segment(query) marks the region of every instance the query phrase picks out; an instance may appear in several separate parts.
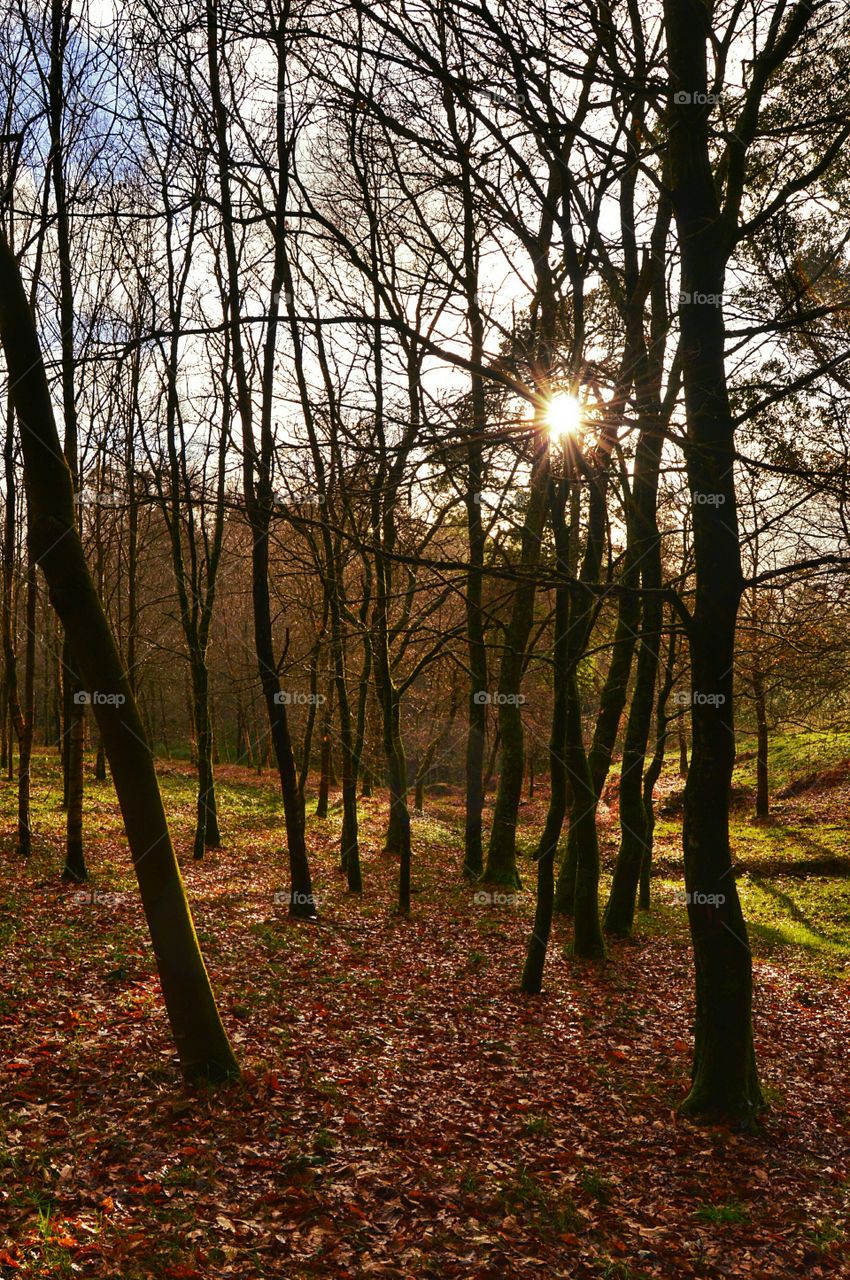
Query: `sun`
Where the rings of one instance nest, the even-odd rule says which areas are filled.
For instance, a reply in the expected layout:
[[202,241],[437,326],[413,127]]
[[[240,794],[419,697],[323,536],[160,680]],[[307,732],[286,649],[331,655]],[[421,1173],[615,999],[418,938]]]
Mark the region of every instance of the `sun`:
[[545,416],[545,420],[551,435],[554,439],[561,439],[578,433],[581,423],[582,412],[580,403],[576,396],[569,393],[559,393],[550,400]]

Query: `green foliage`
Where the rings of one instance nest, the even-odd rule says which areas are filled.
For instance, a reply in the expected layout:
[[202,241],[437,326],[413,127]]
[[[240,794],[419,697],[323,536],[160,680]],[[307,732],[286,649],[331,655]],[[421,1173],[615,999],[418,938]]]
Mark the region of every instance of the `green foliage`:
[[734,1200],[726,1204],[708,1204],[700,1207],[697,1211],[697,1216],[701,1221],[717,1225],[730,1225],[739,1224],[747,1221],[749,1217],[749,1210],[738,1201]]

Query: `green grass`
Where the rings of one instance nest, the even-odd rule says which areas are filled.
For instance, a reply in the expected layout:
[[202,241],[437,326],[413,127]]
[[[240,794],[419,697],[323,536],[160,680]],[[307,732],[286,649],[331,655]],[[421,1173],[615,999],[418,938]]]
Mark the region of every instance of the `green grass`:
[[499,1184],[497,1193],[499,1206],[504,1213],[532,1218],[540,1230],[549,1230],[557,1234],[577,1231],[582,1225],[582,1220],[570,1196],[548,1185],[540,1180],[523,1165],[519,1165],[509,1179]]
[[757,870],[760,864],[768,864],[772,870],[775,864],[799,864],[801,870],[818,870],[819,865],[832,860],[846,861],[848,857],[847,827],[836,824],[819,822],[816,826],[794,822],[776,822],[768,825],[756,824],[749,815],[733,813],[730,830],[732,848],[736,859]]
[[850,961],[850,879],[819,877],[779,877],[769,878],[749,878],[739,881],[739,890],[744,911],[752,931],[767,944],[798,947],[841,962]]
[[718,1205],[708,1204],[701,1206],[697,1211],[697,1216],[701,1221],[717,1225],[734,1225],[746,1222],[749,1218],[749,1210],[737,1201],[732,1201],[727,1204]]
[[586,1194],[602,1204],[607,1204],[611,1200],[612,1186],[610,1180],[597,1169],[585,1168],[581,1173],[579,1180],[580,1187]]
[[[738,888],[754,956],[768,959],[779,947],[788,951],[784,959],[813,964],[831,978],[838,976],[850,966],[850,880],[835,877],[759,877],[738,878]],[[638,927],[644,932],[673,938],[684,943],[689,938],[686,907],[674,903],[674,892],[683,888],[683,879],[664,878],[653,881],[653,907],[650,915],[640,914]]]
[[[743,869],[737,881],[754,955],[769,958],[781,948],[784,960],[805,966],[813,965],[830,978],[850,976],[850,878],[850,848],[846,815],[837,800],[834,814],[829,811],[829,791],[811,791],[778,810],[768,823],[755,823],[751,804],[732,809],[730,837],[734,861]],[[680,814],[657,818],[655,833],[655,856],[664,863],[664,870],[653,883],[653,913],[639,917],[641,931],[688,940],[686,909],[674,904],[674,891],[683,889]],[[850,757],[850,733],[819,731],[773,735],[770,745],[771,794],[793,781],[827,769]],[[737,787],[755,788],[755,759],[736,766],[733,781]],[[742,734],[738,741],[739,756],[755,749],[755,738]],[[669,783],[676,763],[670,758],[665,774]],[[683,784],[676,778],[676,790]]]
[[[831,730],[809,730],[772,734],[769,739],[768,760],[771,791],[780,790],[796,779],[833,767],[850,756],[850,733]],[[755,787],[756,762],[754,758],[736,766],[733,779],[734,785]],[[739,734],[737,740],[738,757],[756,751],[756,739],[754,735]]]

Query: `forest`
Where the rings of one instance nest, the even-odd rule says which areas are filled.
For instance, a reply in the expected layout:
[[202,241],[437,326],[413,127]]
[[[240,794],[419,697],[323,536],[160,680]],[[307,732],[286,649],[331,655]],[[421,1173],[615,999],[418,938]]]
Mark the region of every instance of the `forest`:
[[0,1278],[551,1277],[639,1280],[850,1277],[850,849],[850,3],[834,0],[0,0]]

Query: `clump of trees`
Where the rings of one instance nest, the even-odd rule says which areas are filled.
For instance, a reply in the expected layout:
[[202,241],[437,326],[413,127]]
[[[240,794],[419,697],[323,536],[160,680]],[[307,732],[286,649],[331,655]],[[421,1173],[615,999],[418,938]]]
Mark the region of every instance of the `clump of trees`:
[[[416,811],[436,780],[461,788],[466,814],[459,874],[511,890],[521,882],[516,837],[523,788],[546,776],[549,802],[535,851],[538,902],[521,985],[539,993],[554,916],[572,917],[575,954],[597,960],[649,904],[656,784],[673,734],[687,771],[682,848],[695,967],[695,1056],[686,1110],[749,1119],[763,1106],[752,1042],[752,967],[728,843],[736,712],[757,733],[758,816],[768,815],[770,726],[833,712],[846,653],[846,300],[847,20],[839,6],[780,2],[713,13],[695,0],[667,0],[662,11],[528,0],[515,13],[426,0],[416,12],[358,0],[331,15],[311,1],[259,8],[214,0],[131,0],[115,23],[98,25],[83,7],[6,0],[1,69],[4,108],[0,328],[8,389],[4,452],[2,752],[9,766],[17,743],[21,855],[31,848],[28,794],[32,743],[57,745],[65,757],[68,878],[86,878],[82,800],[87,705],[118,791],[172,1023],[186,1074],[224,1077],[236,1071],[200,956],[157,789],[151,750],[190,752],[199,776],[194,856],[229,840],[215,806],[215,767],[223,759],[276,769],[280,783],[293,916],[315,917],[307,823],[310,767],[320,767],[319,814],[336,770],[342,793],[339,863],[352,893],[366,893],[357,840],[360,796],[381,785],[389,797],[386,851],[398,860],[398,911],[410,912]],[[598,811],[618,757],[620,838],[608,901],[601,903]]]

